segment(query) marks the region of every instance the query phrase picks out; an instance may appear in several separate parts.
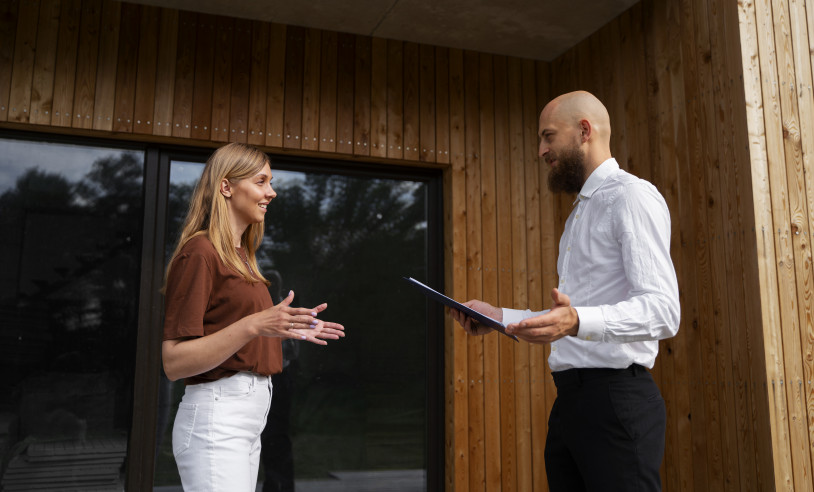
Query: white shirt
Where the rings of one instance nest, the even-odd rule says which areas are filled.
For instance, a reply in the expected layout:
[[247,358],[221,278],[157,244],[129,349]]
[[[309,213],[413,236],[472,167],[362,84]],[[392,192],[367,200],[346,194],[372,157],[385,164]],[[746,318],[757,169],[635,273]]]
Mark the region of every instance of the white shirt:
[[[568,218],[560,241],[558,262],[559,290],[568,295],[579,316],[579,329],[577,337],[567,336],[552,343],[548,366],[553,372],[572,368],[626,368],[633,362],[652,369],[658,352],[658,340],[674,336],[678,332],[680,313],[677,279],[670,255],[670,215],[664,199],[653,185],[620,169],[615,159],[611,158],[604,162],[588,177],[577,198],[575,207]],[[503,323],[507,325],[545,312],[537,312],[503,309]]]

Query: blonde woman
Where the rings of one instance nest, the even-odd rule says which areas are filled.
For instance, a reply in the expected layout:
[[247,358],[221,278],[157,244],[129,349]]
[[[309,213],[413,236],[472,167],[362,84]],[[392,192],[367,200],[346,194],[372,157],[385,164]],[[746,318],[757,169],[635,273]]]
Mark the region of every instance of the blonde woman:
[[269,160],[266,154],[248,145],[233,143],[217,149],[208,160],[191,200],[178,245],[168,265],[165,284],[165,319],[162,352],[165,373],[170,380],[185,379],[185,392],[177,413],[172,433],[173,451],[185,491],[255,491],[260,457],[260,437],[265,424],[272,393],[271,375],[282,370],[281,339],[286,338],[304,340],[321,345],[344,336],[343,325],[319,320],[316,316],[328,306],[321,304],[311,309],[291,307],[294,292],[274,306],[267,288],[269,284],[258,269],[255,253],[262,240],[267,207],[275,197]]

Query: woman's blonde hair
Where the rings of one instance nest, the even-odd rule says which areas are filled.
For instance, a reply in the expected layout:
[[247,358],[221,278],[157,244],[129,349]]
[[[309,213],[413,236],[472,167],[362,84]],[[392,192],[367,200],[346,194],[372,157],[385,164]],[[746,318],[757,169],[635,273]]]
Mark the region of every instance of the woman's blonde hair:
[[220,190],[222,180],[226,179],[233,183],[253,176],[260,172],[266,164],[270,164],[269,156],[253,147],[240,143],[231,143],[217,149],[208,159],[200,179],[193,192],[189,207],[176,248],[168,264],[164,286],[175,259],[185,244],[191,239],[199,235],[206,235],[224,263],[239,272],[249,282],[262,282],[267,286],[271,283],[259,272],[255,254],[262,241],[264,233],[264,222],[250,224],[240,237],[254,276],[249,270],[234,245],[226,201]]

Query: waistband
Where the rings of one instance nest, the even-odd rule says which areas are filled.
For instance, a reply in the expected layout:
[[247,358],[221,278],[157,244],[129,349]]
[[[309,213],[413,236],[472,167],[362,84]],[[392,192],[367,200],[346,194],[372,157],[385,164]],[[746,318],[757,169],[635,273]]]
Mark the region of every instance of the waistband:
[[637,364],[633,364],[625,369],[595,368],[574,368],[552,373],[556,387],[560,388],[574,386],[578,386],[591,381],[621,377],[635,377],[648,374],[648,370],[643,366]]

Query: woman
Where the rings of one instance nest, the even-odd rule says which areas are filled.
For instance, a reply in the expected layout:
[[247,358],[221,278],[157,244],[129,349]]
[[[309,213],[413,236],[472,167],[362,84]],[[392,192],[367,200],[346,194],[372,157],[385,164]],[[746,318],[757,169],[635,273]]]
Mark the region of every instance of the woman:
[[254,492],[256,485],[260,456],[260,440],[271,398],[270,376],[282,370],[281,339],[290,337],[321,345],[345,335],[341,325],[317,319],[318,313],[326,309],[326,303],[312,309],[291,307],[293,291],[278,305],[273,305],[267,287],[269,283],[258,270],[255,253],[262,240],[267,206],[275,197],[269,160],[266,154],[244,144],[233,143],[217,149],[208,160],[191,200],[178,245],[168,265],[165,286],[165,320],[162,350],[165,373],[170,380],[185,379],[186,389],[173,426],[173,451],[185,491],[220,490]]

